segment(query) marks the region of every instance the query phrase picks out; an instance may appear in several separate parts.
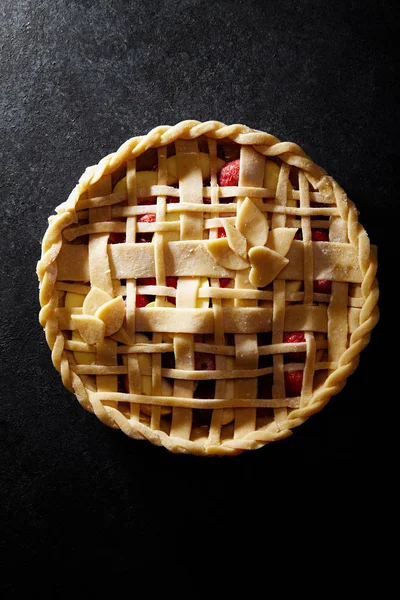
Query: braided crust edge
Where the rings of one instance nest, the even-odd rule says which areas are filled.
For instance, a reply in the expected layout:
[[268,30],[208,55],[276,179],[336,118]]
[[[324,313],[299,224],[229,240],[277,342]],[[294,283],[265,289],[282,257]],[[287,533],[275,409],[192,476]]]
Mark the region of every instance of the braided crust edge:
[[[56,209],[57,214],[49,217],[49,225],[42,242],[42,256],[36,267],[40,285],[40,309],[39,320],[44,330],[54,366],[60,372],[63,384],[70,391],[74,393],[83,407],[96,415],[105,425],[121,430],[130,437],[137,439],[146,439],[156,445],[163,446],[172,452],[190,453],[200,455],[221,455],[238,454],[246,450],[257,449],[269,443],[283,439],[292,434],[292,429],[300,425],[323,408],[333,396],[339,393],[358,365],[360,352],[369,344],[371,332],[379,318],[378,303],[379,291],[376,277],[377,259],[375,249],[371,248],[368,236],[358,219],[358,211],[341,187],[307,156],[297,144],[281,141],[270,134],[255,130],[241,124],[227,125],[217,121],[200,122],[188,119],[173,126],[157,126],[146,135],[132,138],[124,143],[116,152],[103,158],[97,166],[88,167],[67,200]],[[218,446],[172,437],[161,431],[151,429],[145,424],[127,419],[124,415],[114,408],[105,406],[98,400],[90,398],[84,383],[84,376],[80,377],[70,370],[68,360],[64,350],[64,337],[59,328],[55,312],[58,302],[55,286],[57,278],[57,257],[62,245],[62,230],[77,220],[75,206],[81,194],[104,175],[113,172],[126,161],[135,158],[148,149],[169,144],[178,139],[195,139],[202,135],[215,139],[227,138],[242,145],[252,145],[255,150],[268,157],[278,157],[288,164],[306,171],[315,181],[317,188],[328,194],[333,194],[341,217],[346,223],[350,243],[357,249],[362,277],[361,291],[365,301],[360,313],[360,324],[351,335],[349,347],[342,355],[335,370],[327,378],[322,386],[316,390],[307,406],[291,411],[287,419],[279,423],[275,421],[261,430],[255,431],[240,439],[224,441]]]

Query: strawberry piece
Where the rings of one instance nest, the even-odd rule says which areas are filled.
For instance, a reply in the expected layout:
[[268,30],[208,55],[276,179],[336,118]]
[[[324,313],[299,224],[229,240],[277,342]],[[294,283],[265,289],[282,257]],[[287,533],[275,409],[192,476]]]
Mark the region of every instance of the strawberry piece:
[[272,398],[272,390],[273,378],[271,374],[267,374],[258,378],[258,388],[257,397],[261,399],[268,399]]
[[231,281],[231,279],[229,278],[220,278],[219,280],[219,284],[221,288],[225,288],[228,287]]
[[149,296],[145,296],[137,294],[136,297],[136,307],[139,308],[145,307],[150,301],[148,297]]
[[[305,342],[305,337],[303,331],[296,331],[294,332],[287,332],[283,334],[283,343],[298,343]],[[306,358],[306,352],[290,352],[285,355],[289,361],[296,362],[305,362]]]
[[[170,277],[166,277],[166,285],[169,287],[177,288],[178,278],[179,277],[175,277],[171,276]],[[167,297],[168,302],[175,305],[176,303],[176,298],[174,297]]]
[[148,223],[152,223],[156,221],[156,215],[152,213],[148,213],[150,214],[146,214],[138,216],[137,221],[137,222]]
[[330,280],[326,280],[320,279],[322,280],[315,280],[313,283],[313,289],[315,293],[328,294],[330,294],[332,290],[332,283]]
[[239,158],[240,156],[240,146],[232,142],[224,145],[218,145],[217,150],[217,156],[222,159],[226,162],[229,162]]
[[178,277],[174,277],[172,276],[170,277],[166,277],[166,285],[169,287],[177,288]]
[[271,355],[260,355],[258,359],[258,368],[262,368],[271,367],[273,366],[273,356]]
[[145,233],[137,235],[136,236],[136,243],[151,243],[152,241],[153,233]]
[[225,164],[222,168],[219,174],[219,186],[238,186],[240,167],[240,158],[232,161]]
[[224,227],[219,227],[218,230],[218,238],[226,238],[226,232]]
[[[312,229],[311,235],[312,241],[327,242],[329,241],[329,233],[327,230],[318,228],[316,229]],[[294,238],[296,240],[301,240],[303,239],[301,230],[298,230],[295,235]]]
[[291,397],[299,396],[301,393],[303,381],[303,370],[297,371],[286,371],[284,374],[285,386],[286,396]]
[[[139,243],[149,243],[152,241],[153,233],[141,233],[136,236],[136,242]],[[138,216],[137,221],[137,222],[146,223],[152,223],[156,221],[156,216],[152,213],[142,215]]]
[[263,346],[270,345],[272,342],[272,333],[270,332],[259,332],[261,333],[257,333],[257,338],[258,344],[259,346]]
[[327,230],[323,229],[312,229],[312,241],[327,242],[329,241],[329,233]]
[[156,285],[156,278],[138,278],[137,281],[137,285]]
[[[194,409],[193,412],[192,424],[193,428],[209,427],[211,421],[212,411],[207,409]],[[207,399],[215,397],[212,395],[211,397],[207,392],[207,387],[205,392],[203,391],[203,387],[199,385],[194,394],[195,398]],[[200,384],[205,382],[199,382]]]
[[180,202],[180,198],[178,197],[169,196],[166,198],[166,202],[169,203],[178,203]]
[[[198,382],[194,395],[195,398],[204,399],[211,399],[215,397],[215,381],[205,380]],[[210,420],[211,416],[211,411],[206,409],[197,409],[196,412],[198,417],[203,417],[208,422],[201,424],[208,424]],[[199,426],[201,426],[200,423],[195,423]],[[195,413],[193,416],[196,417]]]
[[164,353],[161,355],[161,359],[162,367],[165,368],[170,369],[174,369],[175,367],[175,356],[173,352],[167,352],[169,353]]
[[154,198],[152,197],[144,197],[138,199],[138,204],[141,205],[152,205],[156,204],[156,202]]
[[215,355],[201,352],[197,352],[195,355],[195,370],[215,370]]
[[109,234],[108,243],[110,244],[114,244],[125,243],[126,241],[126,236],[124,233],[112,232]]

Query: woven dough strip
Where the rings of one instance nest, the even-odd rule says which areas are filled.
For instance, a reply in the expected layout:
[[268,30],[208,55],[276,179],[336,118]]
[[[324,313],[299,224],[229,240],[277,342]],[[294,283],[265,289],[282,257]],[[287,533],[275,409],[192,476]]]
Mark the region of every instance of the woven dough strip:
[[[371,248],[368,237],[358,220],[357,210],[338,184],[308,158],[300,147],[290,142],[281,142],[272,135],[251,129],[243,125],[227,125],[214,121],[203,123],[196,121],[184,121],[172,127],[157,127],[144,136],[136,137],[129,140],[115,153],[103,158],[97,166],[88,168],[66,202],[58,207],[56,216],[49,217],[49,225],[42,243],[42,256],[36,268],[40,282],[40,297],[41,309],[39,319],[45,330],[47,342],[52,352],[52,362],[61,375],[63,383],[68,390],[73,391],[84,408],[94,413],[104,424],[121,430],[130,437],[149,440],[154,444],[165,446],[169,451],[199,454],[236,454],[245,450],[258,448],[268,443],[282,439],[291,434],[291,430],[322,409],[331,397],[339,392],[358,364],[360,352],[368,344],[371,332],[378,319],[378,285],[376,279],[377,261],[375,248]],[[349,346],[341,356],[335,368],[328,376],[322,386],[317,389],[306,404],[287,413],[285,418],[277,419],[256,431],[251,431],[240,438],[228,439],[215,443],[210,435],[210,441],[184,439],[150,427],[136,419],[129,419],[117,409],[100,401],[87,376],[75,374],[65,349],[65,337],[60,329],[56,311],[58,304],[58,292],[56,286],[58,270],[57,259],[61,250],[63,230],[78,221],[76,206],[80,198],[89,188],[128,162],[133,160],[149,149],[168,145],[179,140],[195,140],[201,136],[214,140],[230,140],[238,144],[251,147],[263,156],[279,158],[283,163],[296,168],[305,173],[311,184],[335,203],[340,216],[346,224],[348,240],[357,251],[362,278],[361,289],[363,299],[358,326],[351,332]]]

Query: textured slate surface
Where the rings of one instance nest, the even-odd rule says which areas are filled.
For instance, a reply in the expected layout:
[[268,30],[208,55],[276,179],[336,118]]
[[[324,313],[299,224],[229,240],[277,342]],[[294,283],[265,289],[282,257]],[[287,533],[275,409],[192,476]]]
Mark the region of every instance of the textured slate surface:
[[[164,450],[133,441],[105,427],[83,409],[62,386],[38,322],[38,286],[35,271],[47,218],[66,197],[87,165],[94,164],[133,135],[142,134],[158,124],[173,124],[185,118],[239,122],[300,144],[312,158],[338,180],[358,206],[363,224],[380,250],[381,265],[389,256],[383,229],[389,206],[400,216],[395,197],[395,137],[398,127],[395,105],[398,64],[392,50],[399,18],[394,2],[350,2],[198,0],[131,1],[3,0],[0,6],[0,181],[2,216],[0,221],[1,267],[1,400],[0,405],[3,526],[1,540],[8,556],[5,588],[11,596],[21,582],[16,572],[38,570],[44,564],[57,574],[62,567],[78,575],[106,563],[111,577],[129,573],[121,540],[125,537],[136,542],[135,565],[164,558],[163,540],[170,540],[169,555],[176,553],[194,521],[198,531],[209,532],[216,523],[225,523],[227,505],[236,509],[236,530],[224,529],[225,541],[255,528],[262,539],[275,512],[296,517],[302,502],[309,513],[333,498],[338,511],[344,495],[347,515],[354,509],[356,491],[378,478],[377,449],[371,455],[371,432],[376,429],[377,371],[384,368],[384,357],[378,348],[384,327],[377,327],[372,345],[363,353],[359,369],[336,400],[284,442],[227,461],[168,455]],[[69,584],[64,580],[49,587],[58,598]],[[385,289],[384,271],[380,288]]]

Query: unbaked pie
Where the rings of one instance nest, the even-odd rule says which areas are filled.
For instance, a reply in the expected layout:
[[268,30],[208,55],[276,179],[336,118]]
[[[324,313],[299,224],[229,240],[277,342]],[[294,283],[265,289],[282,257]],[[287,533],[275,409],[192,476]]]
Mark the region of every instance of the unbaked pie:
[[219,122],[184,121],[174,126],[157,127],[144,136],[132,138],[98,164],[87,169],[66,202],[50,217],[37,270],[40,282],[40,318],[54,362],[66,386],[85,408],[95,413],[102,422],[135,438],[144,438],[171,451],[209,455],[236,454],[287,437],[293,429],[322,408],[334,394],[339,392],[354,369],[378,319],[377,253],[358,219],[358,212],[343,190],[294,143],[282,142],[269,134],[240,125],[227,126]]

